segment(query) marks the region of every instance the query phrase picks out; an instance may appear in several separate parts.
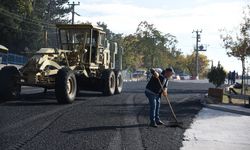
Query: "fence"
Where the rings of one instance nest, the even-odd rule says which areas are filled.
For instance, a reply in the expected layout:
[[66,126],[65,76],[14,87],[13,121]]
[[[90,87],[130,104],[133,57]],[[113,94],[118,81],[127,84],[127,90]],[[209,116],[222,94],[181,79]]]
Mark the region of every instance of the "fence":
[[9,64],[18,65],[22,65],[26,63],[27,62],[27,58],[24,56],[11,53],[3,54],[5,53],[0,53],[0,64]]
[[134,81],[146,81],[147,79],[146,75],[142,75],[144,74],[140,75],[136,74],[130,72],[126,70],[123,70],[122,73],[123,78],[125,82]]

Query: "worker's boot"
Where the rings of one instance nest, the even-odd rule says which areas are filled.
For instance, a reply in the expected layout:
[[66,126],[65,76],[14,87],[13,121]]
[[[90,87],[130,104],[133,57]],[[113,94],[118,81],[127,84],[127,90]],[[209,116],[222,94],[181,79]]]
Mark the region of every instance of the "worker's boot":
[[150,122],[150,126],[153,127],[157,128],[157,124],[154,122]]
[[155,122],[157,123],[155,124],[160,125],[165,125],[163,124],[165,123],[160,120]]

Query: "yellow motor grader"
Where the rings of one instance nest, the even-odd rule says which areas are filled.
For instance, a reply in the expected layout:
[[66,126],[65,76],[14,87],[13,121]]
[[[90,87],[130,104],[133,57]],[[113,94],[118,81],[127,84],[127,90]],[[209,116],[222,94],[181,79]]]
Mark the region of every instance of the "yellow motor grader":
[[105,95],[121,94],[123,83],[122,75],[120,69],[115,64],[116,62],[115,57],[119,48],[116,43],[110,44],[105,37],[105,33],[101,27],[96,26],[89,24],[85,24],[63,25],[61,24],[57,26],[59,48],[42,48],[38,51],[35,54],[22,68],[18,69],[13,66],[6,66],[0,70],[0,99],[3,98],[7,99],[14,96],[18,96],[21,91],[21,86],[31,86],[42,87],[46,89],[55,89],[55,93],[58,103],[72,103],[80,89],[87,90],[100,91]]

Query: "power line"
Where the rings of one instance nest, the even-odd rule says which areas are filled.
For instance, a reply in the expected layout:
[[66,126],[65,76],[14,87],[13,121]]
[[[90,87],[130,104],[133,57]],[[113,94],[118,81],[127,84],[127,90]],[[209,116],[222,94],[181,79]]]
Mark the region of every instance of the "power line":
[[[11,26],[5,25],[7,24],[0,23],[0,26],[3,26],[11,29],[14,30],[18,31],[20,29],[15,28]],[[37,34],[41,34],[42,32],[31,31],[29,30],[22,30],[24,29],[20,30],[23,32]]]
[[[37,34],[41,34],[43,31],[40,32],[27,30],[21,29],[21,32],[30,33]],[[12,26],[10,26],[0,22],[0,26],[3,26],[11,29],[14,30],[18,31],[19,29],[16,28]],[[50,32],[47,34],[55,34],[58,32]]]
[[38,24],[45,25],[49,26],[51,28],[55,28],[55,25],[53,24],[46,23],[39,20],[31,19],[29,18],[25,18],[19,15],[8,11],[0,7],[0,14],[4,15],[10,18],[13,18],[17,20],[32,24],[37,26]]

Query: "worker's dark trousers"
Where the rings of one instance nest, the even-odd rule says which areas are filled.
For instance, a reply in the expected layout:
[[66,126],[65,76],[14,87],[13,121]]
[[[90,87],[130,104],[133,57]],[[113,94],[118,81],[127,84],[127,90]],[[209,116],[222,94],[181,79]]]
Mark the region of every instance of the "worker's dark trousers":
[[157,96],[146,91],[145,90],[145,95],[146,95],[149,101],[150,107],[150,121],[153,122],[158,122],[160,119],[159,115],[160,107],[160,102],[161,98],[160,95]]

